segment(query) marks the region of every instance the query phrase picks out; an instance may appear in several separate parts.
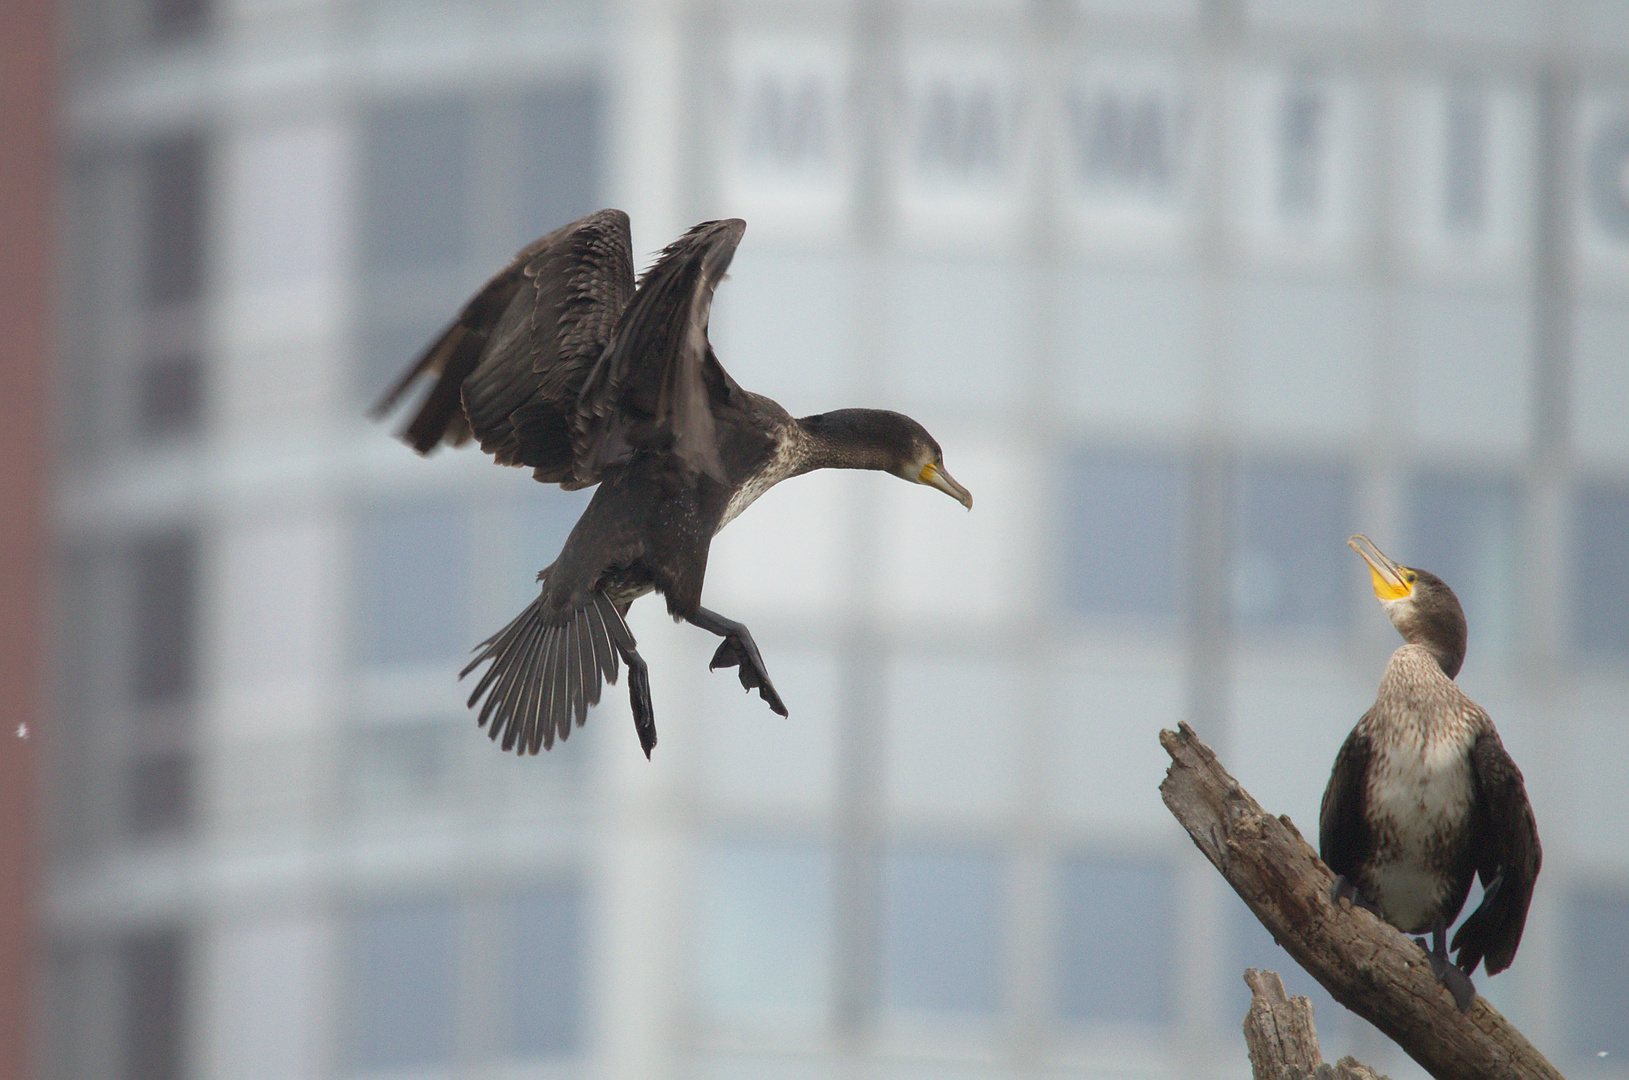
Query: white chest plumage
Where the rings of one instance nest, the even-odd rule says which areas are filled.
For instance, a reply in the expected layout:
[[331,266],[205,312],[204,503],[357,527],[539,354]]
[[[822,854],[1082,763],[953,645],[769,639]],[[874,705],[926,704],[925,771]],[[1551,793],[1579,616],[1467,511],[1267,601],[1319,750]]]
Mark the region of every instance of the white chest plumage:
[[[1371,753],[1365,785],[1366,814],[1374,843],[1366,874],[1370,893],[1394,924],[1416,933],[1428,929],[1442,903],[1453,888],[1457,852],[1462,851],[1476,798],[1471,752],[1478,731],[1474,720],[1480,713],[1439,670],[1434,678],[1420,680],[1415,671],[1404,692],[1387,692],[1404,681],[1385,680],[1375,709],[1387,718],[1370,729]],[[1400,667],[1416,667],[1415,657],[1406,657]]]
[[729,498],[716,531],[720,530],[778,482],[795,474],[806,459],[806,448],[794,432],[794,425],[787,425],[793,430],[783,431],[774,452],[736,488]]

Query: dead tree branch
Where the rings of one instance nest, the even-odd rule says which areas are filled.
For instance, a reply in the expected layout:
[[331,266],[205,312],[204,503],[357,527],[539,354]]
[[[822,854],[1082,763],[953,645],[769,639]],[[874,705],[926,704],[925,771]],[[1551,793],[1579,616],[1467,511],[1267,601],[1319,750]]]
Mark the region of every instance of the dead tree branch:
[[1243,1024],[1254,1080],[1387,1080],[1348,1056],[1333,1065],[1323,1062],[1314,1024],[1311,1002],[1304,996],[1289,997],[1279,976],[1274,972],[1248,968],[1243,976],[1253,992],[1251,1006]]
[[1174,761],[1160,787],[1164,802],[1197,845],[1275,938],[1338,1002],[1381,1029],[1437,1080],[1561,1080],[1561,1074],[1480,996],[1463,1015],[1431,971],[1425,956],[1407,937],[1366,911],[1330,902],[1333,875],[1286,817],[1269,816],[1239,785],[1185,723],[1178,732],[1162,731],[1159,740]]

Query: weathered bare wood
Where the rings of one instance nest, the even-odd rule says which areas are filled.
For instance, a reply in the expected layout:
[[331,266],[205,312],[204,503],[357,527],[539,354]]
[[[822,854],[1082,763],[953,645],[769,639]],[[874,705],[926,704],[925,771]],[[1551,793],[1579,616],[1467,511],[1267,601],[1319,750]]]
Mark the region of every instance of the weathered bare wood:
[[1480,996],[1463,1015],[1435,977],[1423,953],[1407,937],[1368,912],[1330,901],[1333,875],[1286,817],[1270,816],[1238,784],[1185,723],[1178,732],[1162,731],[1159,739],[1173,761],[1160,789],[1165,803],[1197,845],[1275,938],[1337,1001],[1381,1029],[1438,1080],[1560,1080],[1561,1074]]
[[1243,1024],[1254,1080],[1387,1080],[1349,1056],[1332,1065],[1323,1062],[1314,1024],[1312,1004],[1305,996],[1289,997],[1279,976],[1274,972],[1248,968],[1243,975],[1252,990],[1252,1003]]

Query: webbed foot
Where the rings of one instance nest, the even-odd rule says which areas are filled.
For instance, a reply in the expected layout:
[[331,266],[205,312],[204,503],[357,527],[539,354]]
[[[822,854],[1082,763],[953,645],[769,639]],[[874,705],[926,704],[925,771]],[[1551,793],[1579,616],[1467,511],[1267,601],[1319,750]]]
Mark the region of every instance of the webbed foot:
[[721,643],[710,663],[709,671],[723,667],[738,666],[738,673],[741,684],[748,691],[756,689],[772,710],[783,717],[788,716],[788,712],[767,674],[761,657],[751,636],[743,630],[743,634],[726,637]]
[[1449,990],[1460,1012],[1468,1012],[1476,997],[1474,985],[1468,975],[1451,961],[1444,944],[1445,930],[1437,930],[1434,935],[1435,947],[1429,949],[1423,936],[1415,939],[1416,944],[1426,953],[1434,976]]
[[694,614],[684,616],[690,623],[724,638],[709,665],[711,671],[721,667],[738,666],[741,685],[749,691],[756,689],[773,711],[784,717],[789,713],[771,682],[750,631],[743,625],[704,608],[698,608]]

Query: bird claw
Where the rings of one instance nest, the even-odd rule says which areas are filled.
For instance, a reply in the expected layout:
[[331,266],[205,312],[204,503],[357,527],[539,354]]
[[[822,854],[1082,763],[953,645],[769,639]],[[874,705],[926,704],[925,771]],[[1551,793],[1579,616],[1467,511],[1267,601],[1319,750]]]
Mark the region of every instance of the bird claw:
[[1345,898],[1351,902],[1352,906],[1366,910],[1378,918],[1384,919],[1380,909],[1363,894],[1354,883],[1342,875],[1338,875],[1331,890],[1330,901],[1338,907],[1341,899]]
[[1468,1012],[1476,997],[1474,985],[1468,975],[1452,962],[1446,952],[1433,951],[1427,945],[1425,937],[1414,938],[1416,944],[1426,953],[1434,977],[1447,988],[1460,1012]]
[[756,689],[762,698],[775,713],[784,717],[789,714],[769,678],[755,646],[750,640],[731,635],[723,639],[709,665],[709,671],[724,667],[739,666],[738,675],[743,688],[749,691]]

